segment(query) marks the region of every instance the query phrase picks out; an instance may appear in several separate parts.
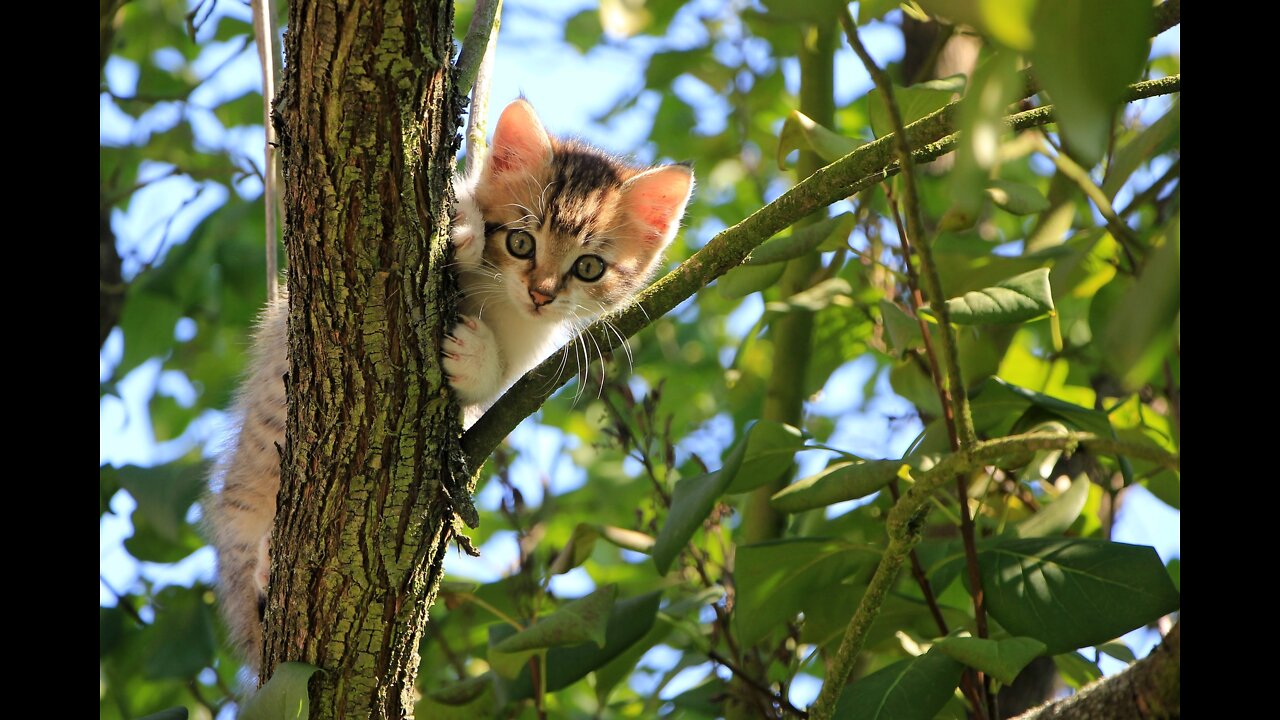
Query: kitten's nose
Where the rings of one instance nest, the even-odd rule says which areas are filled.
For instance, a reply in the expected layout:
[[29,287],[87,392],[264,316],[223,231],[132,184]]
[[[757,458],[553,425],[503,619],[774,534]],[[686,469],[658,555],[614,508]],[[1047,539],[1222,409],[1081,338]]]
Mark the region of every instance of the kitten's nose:
[[535,306],[540,307],[544,306],[552,302],[557,297],[553,294],[548,294],[535,289],[530,289],[529,294],[535,305]]

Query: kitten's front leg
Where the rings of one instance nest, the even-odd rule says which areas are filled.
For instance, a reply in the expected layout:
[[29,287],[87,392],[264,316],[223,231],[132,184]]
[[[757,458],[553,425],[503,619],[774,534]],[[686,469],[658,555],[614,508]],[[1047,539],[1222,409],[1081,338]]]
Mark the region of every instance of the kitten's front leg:
[[462,315],[460,321],[445,338],[443,346],[444,352],[443,366],[450,383],[464,405],[483,405],[492,400],[501,389],[502,367],[498,346],[493,332],[482,320]]

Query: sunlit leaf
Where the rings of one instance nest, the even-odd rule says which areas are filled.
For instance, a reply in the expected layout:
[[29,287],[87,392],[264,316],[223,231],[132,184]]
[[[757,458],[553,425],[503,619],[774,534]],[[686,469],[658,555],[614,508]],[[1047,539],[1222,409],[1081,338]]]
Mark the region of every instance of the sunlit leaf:
[[1066,139],[1065,150],[1084,165],[1090,166],[1098,162],[1106,152],[1116,111],[1129,84],[1137,80],[1147,55],[1148,36],[1152,26],[1152,4],[1147,0],[1077,0],[1073,2],[1039,2],[1033,23],[1035,43],[1030,53],[1036,77],[1053,102],[1056,118]]
[[978,554],[988,611],[1010,633],[1043,641],[1052,654],[1108,641],[1178,609],[1180,598],[1156,552],[1149,547],[1077,538],[1034,538],[1002,541]]
[[829,163],[851,152],[864,143],[841,135],[823,126],[797,110],[793,110],[786,118],[779,136],[777,158],[778,170],[787,169],[786,158],[794,150],[810,150]]
[[284,662],[277,666],[271,678],[249,698],[241,708],[239,717],[243,720],[304,720],[310,716],[308,687],[311,676],[321,669],[302,662]]
[[1023,322],[1043,315],[1053,310],[1053,301],[1048,268],[1040,268],[1002,281],[991,287],[969,292],[946,301],[951,321],[957,324],[1002,324]]
[[799,480],[773,495],[770,504],[779,512],[794,513],[867,496],[883,487],[893,480],[904,463],[896,460],[879,460],[857,463],[840,463],[830,466],[818,474]]
[[920,656],[900,661],[855,681],[842,692],[834,713],[834,717],[863,720],[932,720],[937,712],[947,703],[960,679],[964,666],[935,649]]
[[1056,535],[1068,529],[1080,515],[1084,508],[1088,498],[1090,481],[1086,474],[1080,474],[1074,478],[1069,488],[1041,510],[1015,526],[1015,532],[1020,537],[1038,537]]
[[945,639],[934,646],[938,651],[956,660],[990,675],[1006,685],[1011,684],[1024,667],[1046,650],[1045,644],[1032,638],[1014,637],[998,640],[969,637],[954,636]]

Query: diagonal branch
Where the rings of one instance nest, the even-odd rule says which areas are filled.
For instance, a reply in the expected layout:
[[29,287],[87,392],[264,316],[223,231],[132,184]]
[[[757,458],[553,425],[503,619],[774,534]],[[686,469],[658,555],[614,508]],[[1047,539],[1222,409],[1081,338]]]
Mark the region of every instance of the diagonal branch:
[[[758,246],[805,215],[854,194],[898,173],[891,134],[865,144],[820,170],[735,225],[720,232],[682,264],[641,293],[630,305],[594,323],[583,332],[608,352],[664,314],[743,261]],[[547,398],[576,374],[571,368],[561,368],[558,358],[552,357],[520,378],[460,440],[470,468],[475,469],[518,423],[538,409]],[[931,160],[955,148],[957,103],[951,103],[904,128],[916,162]],[[1180,92],[1180,74],[1130,85],[1126,101]],[[1053,122],[1053,106],[1046,106],[1005,117],[1005,126],[1016,131]],[[606,320],[617,330],[617,335],[605,325]]]

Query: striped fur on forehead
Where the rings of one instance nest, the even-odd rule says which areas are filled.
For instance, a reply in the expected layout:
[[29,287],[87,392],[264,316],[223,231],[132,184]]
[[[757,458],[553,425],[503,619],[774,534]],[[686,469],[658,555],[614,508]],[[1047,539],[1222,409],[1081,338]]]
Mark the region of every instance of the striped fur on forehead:
[[557,234],[583,242],[592,235],[607,233],[615,223],[623,183],[639,172],[625,163],[594,148],[572,140],[553,141],[554,158],[548,173],[546,193],[547,220]]
[[620,204],[622,184],[642,171],[624,161],[578,141],[552,139],[553,153],[550,162],[534,169],[521,171],[517,177],[477,188],[476,198],[488,222],[504,227],[536,228],[550,231],[553,235],[584,244],[591,244],[592,236],[610,237],[625,222]]

